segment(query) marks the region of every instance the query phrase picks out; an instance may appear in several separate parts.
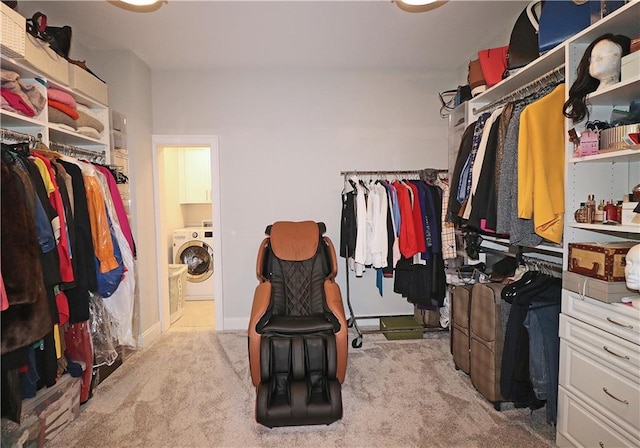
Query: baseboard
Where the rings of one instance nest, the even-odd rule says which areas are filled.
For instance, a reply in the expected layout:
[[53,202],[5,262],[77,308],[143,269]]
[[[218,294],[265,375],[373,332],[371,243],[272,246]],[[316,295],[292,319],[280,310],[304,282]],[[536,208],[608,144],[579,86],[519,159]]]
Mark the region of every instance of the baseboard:
[[152,326],[142,334],[138,338],[138,348],[144,348],[149,346],[153,342],[161,335],[161,331],[160,322],[158,322]]
[[247,318],[225,318],[223,322],[223,331],[229,331],[242,330],[246,331],[248,327],[249,319]]

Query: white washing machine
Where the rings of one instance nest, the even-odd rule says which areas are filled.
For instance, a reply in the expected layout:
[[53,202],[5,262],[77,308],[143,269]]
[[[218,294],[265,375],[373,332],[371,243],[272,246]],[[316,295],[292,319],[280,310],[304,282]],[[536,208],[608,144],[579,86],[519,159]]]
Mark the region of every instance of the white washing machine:
[[173,262],[176,264],[183,264],[187,265],[187,269],[186,300],[210,300],[214,298],[214,284],[213,271],[214,267],[213,248],[213,229],[210,227],[190,227],[176,230],[173,235]]

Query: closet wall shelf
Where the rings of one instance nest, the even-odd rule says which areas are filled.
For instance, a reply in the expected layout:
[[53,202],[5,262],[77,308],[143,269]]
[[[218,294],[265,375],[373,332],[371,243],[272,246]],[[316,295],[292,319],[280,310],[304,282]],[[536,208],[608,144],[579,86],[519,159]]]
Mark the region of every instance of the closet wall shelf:
[[631,100],[640,100],[640,75],[636,76],[609,86],[599,91],[591,93],[588,97],[588,102],[593,106],[600,106],[623,105],[627,106]]
[[36,118],[29,117],[10,111],[6,110],[2,110],[2,127],[22,128],[26,128],[36,126],[44,126],[42,122]]
[[568,226],[574,228],[590,230],[598,231],[623,233],[640,234],[640,225],[611,225],[599,224],[577,223],[568,223]]
[[601,162],[609,162],[613,163],[618,162],[629,162],[640,161],[640,150],[636,149],[624,149],[616,151],[607,152],[590,156],[579,157],[575,157],[568,160],[569,163],[578,163]]
[[[527,249],[535,251],[542,251],[561,254],[563,250],[562,246],[558,245],[546,244],[542,244],[535,246],[519,246]],[[483,240],[500,244],[507,246],[513,246],[509,239],[502,238],[486,235],[482,235]]]
[[106,147],[106,143],[100,140],[58,127],[54,124],[50,123],[49,126],[50,140],[65,144],[80,146],[94,146],[102,148]]

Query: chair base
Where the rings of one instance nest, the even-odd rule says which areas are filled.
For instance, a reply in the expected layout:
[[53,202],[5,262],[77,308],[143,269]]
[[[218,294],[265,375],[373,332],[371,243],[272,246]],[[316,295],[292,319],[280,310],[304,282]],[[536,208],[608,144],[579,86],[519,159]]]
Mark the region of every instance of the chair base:
[[291,382],[288,396],[284,394],[273,394],[269,383],[262,383],[257,386],[256,417],[257,422],[270,428],[276,427],[330,424],[342,418],[341,384],[336,380],[327,381],[326,393],[309,393],[307,381],[295,381]]

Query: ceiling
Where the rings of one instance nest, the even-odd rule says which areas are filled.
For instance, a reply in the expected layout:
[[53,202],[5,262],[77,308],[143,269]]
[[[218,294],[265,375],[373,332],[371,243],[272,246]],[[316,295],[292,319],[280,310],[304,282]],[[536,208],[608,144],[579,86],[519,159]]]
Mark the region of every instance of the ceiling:
[[34,1],[18,0],[18,9],[27,17],[38,10],[47,15],[49,26],[72,25],[74,42],[79,41],[90,50],[130,49],[153,70],[170,69],[234,69],[325,68],[352,69],[375,68],[451,69],[461,67],[478,51],[501,36],[507,36],[517,16],[528,1],[472,1],[452,0],[437,9],[423,13],[407,13],[388,0],[318,1],[201,1],[170,0],[154,12],[141,13],[125,10],[106,0],[79,1]]

